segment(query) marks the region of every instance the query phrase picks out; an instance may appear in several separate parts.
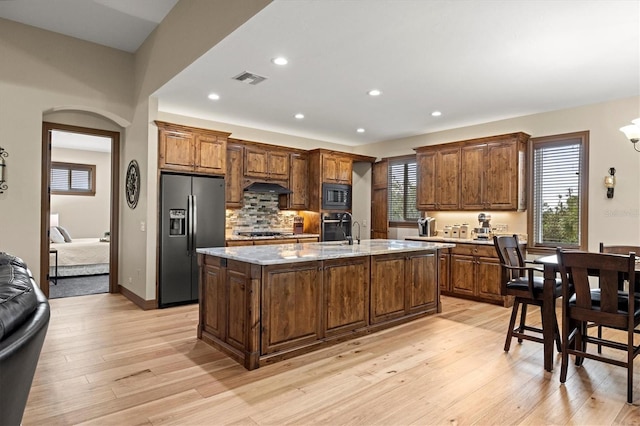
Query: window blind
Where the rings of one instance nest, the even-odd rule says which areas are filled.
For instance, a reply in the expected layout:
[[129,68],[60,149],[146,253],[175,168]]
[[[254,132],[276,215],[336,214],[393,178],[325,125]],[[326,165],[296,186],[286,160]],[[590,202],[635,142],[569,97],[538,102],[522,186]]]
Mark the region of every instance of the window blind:
[[95,185],[94,181],[95,165],[89,165],[65,163],[52,163],[50,175],[50,186],[52,193],[63,194],[67,194],[90,195],[95,194]]
[[417,168],[416,159],[406,159],[400,160],[390,161],[388,171],[388,220],[391,222],[405,222],[416,221],[420,217],[420,213],[416,207]]
[[536,245],[554,247],[579,247],[581,243],[581,198],[583,191],[581,187],[581,174],[583,169],[582,154],[582,146],[579,140],[574,139],[550,144],[544,144],[534,147],[533,170],[534,176],[533,195],[533,235]]

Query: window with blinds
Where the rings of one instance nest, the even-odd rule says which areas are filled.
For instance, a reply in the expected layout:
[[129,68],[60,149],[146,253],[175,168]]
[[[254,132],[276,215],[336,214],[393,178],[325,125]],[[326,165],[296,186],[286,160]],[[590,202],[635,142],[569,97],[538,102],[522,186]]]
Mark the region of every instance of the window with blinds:
[[563,135],[532,140],[532,200],[530,211],[530,247],[551,248],[561,247],[586,249],[587,187],[587,164],[586,157],[588,132],[577,134]]
[[95,195],[95,176],[96,166],[92,165],[69,163],[52,162],[51,166],[50,183],[51,193],[61,195]]
[[411,222],[413,225],[421,215],[416,207],[417,167],[415,156],[414,157],[389,161],[388,174],[388,222],[393,223]]

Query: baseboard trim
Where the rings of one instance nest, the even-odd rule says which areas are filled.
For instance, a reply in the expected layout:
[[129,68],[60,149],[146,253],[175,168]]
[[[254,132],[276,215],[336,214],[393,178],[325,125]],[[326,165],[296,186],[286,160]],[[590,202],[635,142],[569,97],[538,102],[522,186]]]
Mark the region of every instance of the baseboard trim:
[[120,293],[139,307],[144,310],[148,310],[157,309],[157,300],[147,300],[143,299],[139,296],[121,285],[118,285],[118,289]]

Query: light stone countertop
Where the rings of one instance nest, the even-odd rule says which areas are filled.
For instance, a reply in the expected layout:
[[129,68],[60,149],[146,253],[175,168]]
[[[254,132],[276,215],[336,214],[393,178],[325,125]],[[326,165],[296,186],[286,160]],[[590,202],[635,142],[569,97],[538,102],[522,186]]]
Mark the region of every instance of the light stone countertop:
[[260,265],[270,265],[334,259],[349,257],[355,257],[427,250],[435,250],[454,247],[456,244],[446,243],[426,242],[399,240],[373,239],[375,240],[361,240],[361,244],[348,245],[345,241],[336,241],[312,243],[283,244],[233,247],[197,248],[198,253]]

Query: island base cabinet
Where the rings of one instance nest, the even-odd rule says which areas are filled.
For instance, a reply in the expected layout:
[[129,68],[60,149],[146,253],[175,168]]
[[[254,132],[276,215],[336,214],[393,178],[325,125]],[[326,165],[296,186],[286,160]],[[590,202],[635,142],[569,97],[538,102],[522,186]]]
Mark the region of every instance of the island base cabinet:
[[371,304],[370,311],[371,323],[378,323],[395,319],[413,313],[436,310],[439,291],[437,277],[437,253],[403,254],[372,256],[371,265]]
[[[216,258],[199,256],[203,272],[200,287],[202,293],[200,298],[201,304],[201,312],[203,315],[201,323],[201,327],[207,332],[220,339],[224,340],[226,331],[226,303],[224,270],[221,266],[221,258]],[[201,329],[198,333],[201,334]]]
[[438,272],[437,252],[418,255],[409,255],[407,258],[407,271],[408,275],[406,279],[408,292],[407,309],[408,313],[413,313],[428,310],[435,310],[438,306],[437,300],[439,299]]
[[313,342],[319,339],[322,335],[320,317],[321,309],[321,289],[319,285],[319,274],[317,262],[310,262],[294,265],[278,265],[265,267],[262,279],[262,354],[268,354]]
[[368,323],[368,307],[365,302],[369,299],[369,277],[370,265],[369,258],[362,257],[345,260],[332,260],[324,261],[323,269],[323,284],[325,296],[325,335],[330,337],[366,327]]
[[199,255],[200,273],[200,322],[198,328],[198,337],[229,355],[250,370],[330,345],[400,324],[439,310],[438,263],[439,255],[437,249],[417,252],[342,258],[284,264],[260,265],[207,255]]

